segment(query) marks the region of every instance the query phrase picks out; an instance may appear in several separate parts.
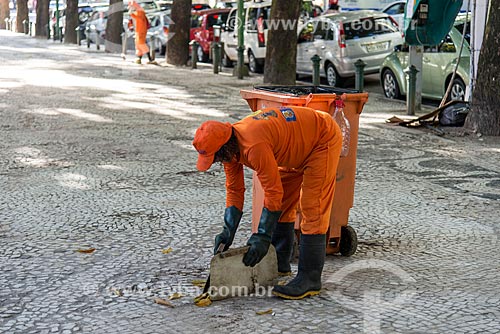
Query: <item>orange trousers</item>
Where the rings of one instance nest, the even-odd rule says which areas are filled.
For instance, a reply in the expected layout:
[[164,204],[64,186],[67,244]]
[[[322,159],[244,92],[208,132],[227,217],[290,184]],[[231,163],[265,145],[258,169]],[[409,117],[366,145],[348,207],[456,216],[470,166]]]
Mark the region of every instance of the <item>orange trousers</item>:
[[336,174],[341,152],[342,140],[341,136],[337,136],[334,141],[316,147],[306,160],[301,168],[292,170],[284,168],[280,168],[280,174],[284,193],[282,203],[282,214],[279,220],[281,222],[295,222],[297,213],[297,207],[300,206],[302,217],[301,226],[300,226],[302,234],[324,234],[328,231],[331,211],[335,188]]

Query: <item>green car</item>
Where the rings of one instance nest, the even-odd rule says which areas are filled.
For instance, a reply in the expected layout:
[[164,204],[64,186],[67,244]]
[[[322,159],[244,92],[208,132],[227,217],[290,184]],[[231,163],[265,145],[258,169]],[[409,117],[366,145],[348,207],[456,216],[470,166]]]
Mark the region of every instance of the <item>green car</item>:
[[[448,34],[438,46],[425,46],[423,56],[422,83],[422,97],[430,99],[440,99],[444,96],[459,56],[462,34],[466,17],[464,14],[460,14],[455,21],[454,26]],[[397,99],[406,94],[407,88],[407,80],[404,71],[409,65],[409,49],[407,45],[397,45],[392,53],[385,58],[380,68],[380,77],[385,96],[392,99]],[[451,100],[464,100],[466,88],[469,83],[470,63],[470,22],[467,22],[464,44],[460,60],[448,99]]]

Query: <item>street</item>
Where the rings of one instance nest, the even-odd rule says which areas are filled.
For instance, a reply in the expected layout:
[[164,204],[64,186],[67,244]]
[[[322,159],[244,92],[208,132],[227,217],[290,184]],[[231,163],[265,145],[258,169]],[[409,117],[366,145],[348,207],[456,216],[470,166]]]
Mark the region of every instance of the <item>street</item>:
[[[205,173],[196,172],[197,153],[191,145],[196,127],[210,118],[233,123],[252,112],[238,92],[262,83],[262,75],[239,80],[229,74],[229,69],[216,76],[207,65],[196,70],[172,67],[160,60],[160,66],[134,64],[132,54],[124,62],[120,56],[0,30],[0,286],[0,333],[270,333],[500,333],[500,219],[500,138],[484,137],[438,136],[427,130],[385,124],[389,116],[406,114],[404,101],[387,100],[374,85],[360,120],[354,207],[350,210],[349,223],[358,233],[358,250],[352,257],[327,256],[323,276],[323,289],[319,296],[297,301],[284,301],[266,294],[217,301],[208,307],[196,307],[192,301],[202,290],[195,282],[207,279],[215,235],[221,231],[225,204],[225,175],[220,163]],[[244,245],[250,235],[252,175],[247,169],[245,212],[233,245]],[[171,301],[173,308],[155,303],[154,298],[168,299],[176,291],[183,297]]]

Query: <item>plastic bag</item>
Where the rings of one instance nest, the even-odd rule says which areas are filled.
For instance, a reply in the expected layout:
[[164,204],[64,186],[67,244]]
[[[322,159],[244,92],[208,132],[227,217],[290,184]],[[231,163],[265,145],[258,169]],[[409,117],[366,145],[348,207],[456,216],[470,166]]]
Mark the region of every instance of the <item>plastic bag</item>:
[[467,102],[456,102],[448,106],[442,110],[439,114],[439,121],[440,125],[445,126],[451,126],[460,127],[464,125],[467,115],[469,111],[469,106]]
[[345,116],[343,110],[345,105],[343,99],[335,100],[335,111],[332,117],[336,121],[339,126],[341,130],[342,136],[342,147],[340,156],[343,157],[347,156],[349,152],[350,136],[350,125],[348,120]]

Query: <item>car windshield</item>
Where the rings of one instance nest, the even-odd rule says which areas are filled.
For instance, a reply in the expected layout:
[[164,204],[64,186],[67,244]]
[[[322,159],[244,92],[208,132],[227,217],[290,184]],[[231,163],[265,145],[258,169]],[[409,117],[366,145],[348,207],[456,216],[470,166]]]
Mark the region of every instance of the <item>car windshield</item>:
[[155,3],[151,1],[152,2],[139,2],[139,4],[145,11],[148,10],[156,10],[157,8],[156,4]]
[[[471,39],[470,32],[470,22],[468,22],[466,27],[465,38],[465,39],[468,43],[470,46],[470,37]],[[463,33],[464,25],[466,23],[462,22],[464,23],[456,24],[455,27],[460,33],[461,34]]]
[[398,29],[394,22],[388,17],[381,17],[377,18],[365,18],[345,23],[344,25],[345,39],[356,39],[374,36],[377,35],[396,32],[398,31]]

